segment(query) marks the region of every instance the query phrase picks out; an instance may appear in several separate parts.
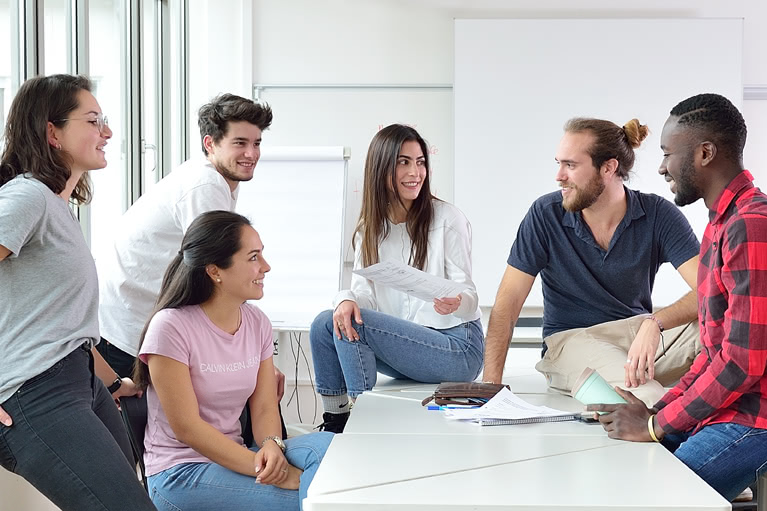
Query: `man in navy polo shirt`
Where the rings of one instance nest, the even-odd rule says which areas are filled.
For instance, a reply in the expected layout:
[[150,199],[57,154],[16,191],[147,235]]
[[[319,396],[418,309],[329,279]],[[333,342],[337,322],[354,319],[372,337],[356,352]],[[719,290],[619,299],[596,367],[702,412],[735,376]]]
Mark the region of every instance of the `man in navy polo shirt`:
[[[622,128],[607,120],[577,118],[569,120],[555,157],[560,167],[555,177],[562,190],[537,198],[520,225],[491,314],[486,340],[484,381],[500,382],[513,328],[537,274],[541,275],[544,299],[543,331],[545,355],[536,365],[552,389],[567,393],[586,366],[595,369],[610,383],[635,388],[636,395],[651,405],[664,394],[663,386],[675,383],[689,368],[699,348],[695,294],[699,244],[687,220],[673,204],[657,195],[641,193],[623,186],[634,163],[634,152],[649,131],[634,118]],[[651,294],[656,273],[663,262],[671,262],[692,290],[672,305],[653,313]]]

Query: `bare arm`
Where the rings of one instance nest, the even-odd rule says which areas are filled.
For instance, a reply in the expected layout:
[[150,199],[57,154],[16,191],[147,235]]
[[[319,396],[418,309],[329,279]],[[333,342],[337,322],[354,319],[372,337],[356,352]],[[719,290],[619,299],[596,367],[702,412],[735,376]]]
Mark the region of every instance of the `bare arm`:
[[664,329],[668,329],[683,325],[697,319],[697,276],[699,260],[699,256],[695,256],[678,267],[677,270],[688,285],[691,290],[677,301],[654,314],[664,324]]
[[[92,348],[91,352],[94,359],[94,373],[101,379],[105,386],[109,387],[119,376],[103,358],[96,348]],[[120,378],[123,384],[114,392],[113,396],[116,400],[123,396],[141,395],[139,390],[130,377]]]
[[[12,419],[2,407],[0,407],[0,423],[6,426],[12,426]],[[11,251],[3,245],[0,245],[0,261],[4,260],[7,256],[11,254]]]
[[[654,379],[654,363],[660,340],[660,326],[653,320],[648,318],[642,324],[628,352],[628,359],[625,368],[625,382],[627,387],[634,387],[647,382],[647,378]],[[677,269],[691,290],[674,303],[653,314],[663,325],[665,329],[673,328],[697,320],[697,282],[698,256],[694,256],[681,265]]]
[[535,277],[527,274],[511,266],[507,266],[496,296],[495,302],[491,312],[485,344],[485,351],[483,380],[500,383],[503,376],[503,371],[514,326],[519,316],[522,307],[532,287]]
[[260,447],[265,437],[276,436],[281,437],[281,425],[279,417],[277,394],[277,384],[274,375],[273,359],[271,357],[261,362],[258,373],[256,390],[247,402],[251,413],[252,429],[254,440]]

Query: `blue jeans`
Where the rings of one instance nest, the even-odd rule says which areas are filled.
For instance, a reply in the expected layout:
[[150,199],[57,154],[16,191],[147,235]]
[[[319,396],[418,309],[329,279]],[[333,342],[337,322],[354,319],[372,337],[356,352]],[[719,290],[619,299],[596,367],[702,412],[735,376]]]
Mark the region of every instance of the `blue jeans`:
[[151,510],[155,509],[138,480],[128,439],[115,403],[102,382],[93,375],[90,350],[78,348],[44,372],[26,381],[20,389],[1,405],[13,419],[12,427],[0,426],[0,465],[24,478],[60,508],[66,510]]
[[[286,447],[285,456],[290,464],[302,470],[299,490],[286,490],[270,485],[256,483],[255,477],[249,476],[235,472],[214,463],[185,463],[174,466],[148,478],[149,492],[154,503],[160,511],[209,511],[294,510],[300,509],[308,488],[333,437],[333,433],[319,432],[295,437],[285,441]],[[257,452],[258,448],[253,446],[252,451]]]
[[324,311],[315,318],[310,329],[310,341],[315,372],[317,392],[322,395],[340,395],[348,393],[352,398],[372,389],[376,382],[378,372],[394,378],[406,378],[425,383],[438,383],[444,381],[471,381],[479,375],[483,361],[484,338],[480,321],[476,320],[443,330],[426,327],[373,310],[361,309],[363,324],[352,322],[360,337],[359,341],[351,341],[345,337],[339,340],[334,334],[332,311]]
[[693,435],[686,433],[665,436],[662,442],[677,457],[726,499],[730,502],[742,491],[757,480],[767,470],[767,429],[757,429],[733,423],[720,423],[706,426]]

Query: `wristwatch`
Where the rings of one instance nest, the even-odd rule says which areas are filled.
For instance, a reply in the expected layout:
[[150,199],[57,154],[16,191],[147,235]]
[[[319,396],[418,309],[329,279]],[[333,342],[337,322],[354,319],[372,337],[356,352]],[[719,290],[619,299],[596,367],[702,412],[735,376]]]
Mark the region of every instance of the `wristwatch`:
[[113,382],[107,388],[110,394],[114,394],[121,386],[122,384],[122,380],[118,375]]
[[266,442],[270,440],[273,440],[278,446],[282,451],[284,453],[286,449],[286,447],[283,441],[280,437],[276,436],[267,436],[263,441],[261,445],[262,449],[263,448]]

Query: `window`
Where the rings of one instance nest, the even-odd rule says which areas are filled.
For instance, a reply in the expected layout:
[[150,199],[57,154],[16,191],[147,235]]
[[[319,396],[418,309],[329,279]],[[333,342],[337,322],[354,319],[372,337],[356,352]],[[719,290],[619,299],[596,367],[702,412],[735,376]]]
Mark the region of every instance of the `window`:
[[106,147],[107,167],[90,173],[94,186],[94,197],[90,207],[90,237],[92,252],[97,259],[101,251],[109,248],[111,240],[111,233],[117,220],[128,206],[126,191],[128,176],[125,154],[126,145],[134,142],[125,140],[123,125],[125,113],[122,109],[121,97],[125,89],[125,81],[120,56],[125,47],[120,38],[124,34],[123,23],[122,0],[90,0],[88,16],[89,22],[89,73],[94,85],[94,94],[97,98],[104,113],[109,119],[109,125],[113,133],[112,137]]

